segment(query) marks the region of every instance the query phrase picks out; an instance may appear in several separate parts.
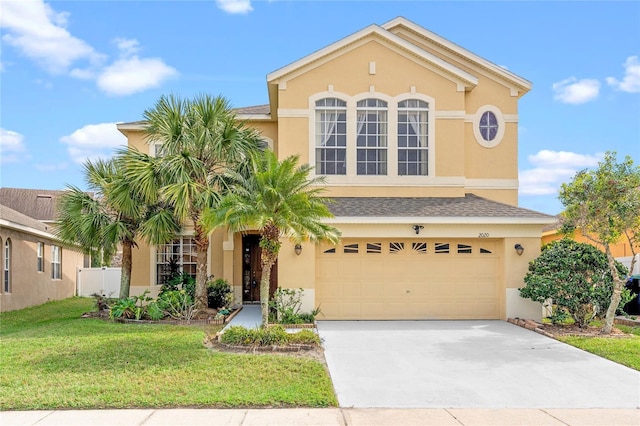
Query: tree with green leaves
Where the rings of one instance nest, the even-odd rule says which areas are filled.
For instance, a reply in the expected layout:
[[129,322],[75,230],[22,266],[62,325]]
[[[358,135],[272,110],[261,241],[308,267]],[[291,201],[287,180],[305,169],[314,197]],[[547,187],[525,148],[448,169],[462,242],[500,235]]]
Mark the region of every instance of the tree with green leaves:
[[126,178],[126,150],[109,160],[86,161],[83,167],[87,185],[91,193],[84,192],[77,187],[69,185],[57,202],[57,219],[53,231],[63,242],[80,246],[85,253],[90,254],[102,252],[108,260],[120,244],[122,250],[122,271],[119,298],[124,299],[129,297],[132,265],[132,248],[136,246],[136,240],[139,238],[151,244],[162,244],[170,240],[180,229],[169,208],[157,196],[144,199],[130,180]]
[[231,190],[220,202],[216,208],[207,210],[203,216],[203,224],[208,228],[227,226],[230,231],[237,232],[255,230],[259,231],[260,237],[262,275],[260,285],[260,293],[263,327],[268,324],[269,289],[271,270],[277,259],[282,238],[290,238],[293,242],[312,241],[326,241],[337,243],[340,237],[339,230],[321,221],[333,216],[326,205],[327,201],[319,195],[324,189],[322,178],[309,178],[311,167],[305,164],[298,166],[299,156],[291,156],[279,162],[273,151],[265,151],[252,155],[248,173],[231,172],[232,183]]
[[130,162],[128,178],[149,197],[156,193],[171,206],[176,216],[184,226],[193,226],[197,257],[196,282],[196,308],[207,308],[207,252],[209,245],[209,230],[203,227],[200,218],[205,209],[215,206],[226,190],[225,172],[245,161],[251,153],[260,147],[260,135],[256,130],[239,121],[225,98],[201,95],[189,100],[174,96],[162,96],[153,107],[145,111],[146,131],[145,135],[148,142],[160,145],[157,162],[140,159]]
[[640,246],[640,166],[634,166],[632,158],[627,156],[623,162],[617,163],[616,152],[607,152],[596,170],[583,170],[577,173],[571,181],[562,185],[559,198],[566,209],[562,214],[568,227],[579,228],[584,236],[595,243],[603,246],[608,259],[609,271],[615,283],[602,332],[606,334],[611,333],[614,319],[621,297],[625,282],[616,272],[615,260],[611,252],[610,245],[625,239],[630,245],[633,257],[631,267],[633,271],[637,252]]
[[[543,304],[551,298],[552,305],[551,319],[554,323],[563,321],[569,315],[578,327],[586,327],[593,318],[597,316],[601,317],[609,305],[613,289],[613,279],[610,273],[607,256],[595,247],[589,244],[577,242],[568,238],[564,238],[544,246],[541,255],[531,262],[527,273],[524,279],[525,285],[520,291],[521,296]],[[625,270],[622,264],[616,261],[616,276],[624,276]]]

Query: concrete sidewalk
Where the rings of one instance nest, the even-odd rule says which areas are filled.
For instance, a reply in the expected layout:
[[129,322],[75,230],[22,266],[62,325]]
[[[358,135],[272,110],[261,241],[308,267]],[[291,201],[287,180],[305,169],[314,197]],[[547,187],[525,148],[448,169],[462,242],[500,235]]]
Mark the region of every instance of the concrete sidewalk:
[[37,425],[42,426],[62,425],[66,426],[85,425],[98,426],[105,425],[132,426],[187,425],[191,426],[204,425],[252,426],[257,425],[290,425],[301,426],[314,425],[357,426],[437,425],[447,426],[498,425],[543,426],[548,425],[597,426],[601,425],[640,426],[640,409],[366,409],[332,408],[319,409],[301,408],[299,409],[157,409],[46,411],[14,411],[0,412],[0,425],[5,426]]

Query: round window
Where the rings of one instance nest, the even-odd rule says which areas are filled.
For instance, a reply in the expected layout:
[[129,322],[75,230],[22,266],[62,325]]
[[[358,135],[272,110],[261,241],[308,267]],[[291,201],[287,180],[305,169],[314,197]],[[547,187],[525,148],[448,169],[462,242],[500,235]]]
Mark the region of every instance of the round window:
[[502,112],[496,107],[492,105],[486,105],[479,108],[473,118],[473,131],[475,139],[480,145],[486,148],[493,148],[500,144],[504,136],[506,128]]
[[480,133],[483,139],[488,142],[493,141],[496,137],[499,127],[498,121],[496,115],[491,111],[485,111],[482,115],[479,122],[479,127]]

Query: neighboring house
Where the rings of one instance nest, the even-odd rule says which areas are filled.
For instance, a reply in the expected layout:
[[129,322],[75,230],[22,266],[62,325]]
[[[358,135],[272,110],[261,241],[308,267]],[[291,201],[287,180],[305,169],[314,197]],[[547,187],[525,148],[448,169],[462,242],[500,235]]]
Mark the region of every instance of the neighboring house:
[[[64,193],[64,190],[50,190],[19,188],[0,188],[0,202],[6,206],[23,214],[46,224],[51,225],[56,221],[56,206],[58,198]],[[109,267],[121,267],[122,253],[119,247],[118,251],[113,255]],[[88,192],[93,197],[94,193]],[[95,261],[99,264],[99,259]]]
[[[561,239],[566,236],[578,242],[590,244],[596,247],[600,250],[604,252],[604,246],[596,243],[584,235],[580,229],[576,229],[572,234],[566,235],[561,232],[562,224],[562,220],[561,216],[556,216],[556,221],[552,224],[545,226],[542,231],[542,246],[553,241]],[[610,245],[610,249],[613,256],[624,264],[629,268],[633,254],[631,247],[626,238],[622,238],[618,243]],[[640,261],[637,261],[634,273],[640,273]],[[637,257],[640,254],[640,245],[635,249]]]
[[2,267],[2,281],[0,291],[0,311],[10,311],[44,303],[48,301],[68,298],[74,296],[76,291],[76,269],[83,266],[84,256],[81,252],[62,245],[51,232],[51,227],[47,224],[0,204],[0,263]]
[[[518,207],[518,100],[532,88],[530,82],[401,17],[380,26],[374,24],[267,75],[269,104],[237,109],[240,119],[247,120],[263,133],[264,141],[282,158],[295,154],[315,167],[314,173],[326,177],[326,195],[336,201],[329,206],[336,217],[328,221],[341,230],[343,239],[339,246],[305,243],[299,248],[284,240],[271,287],[304,288],[304,308],[321,307],[320,319],[502,319],[513,317],[541,318],[541,306],[518,297],[529,262],[540,253],[541,227],[556,220],[551,216]],[[236,300],[248,303],[260,300],[256,284],[261,276],[257,233],[231,233],[220,229],[212,233],[208,272],[233,284]],[[174,256],[187,272],[195,273],[194,243],[188,232],[160,248],[141,245],[133,254],[132,294],[151,289],[155,294],[166,275],[168,261]],[[120,123],[117,128],[128,137],[128,145],[155,155],[157,146],[144,140],[145,122]]]

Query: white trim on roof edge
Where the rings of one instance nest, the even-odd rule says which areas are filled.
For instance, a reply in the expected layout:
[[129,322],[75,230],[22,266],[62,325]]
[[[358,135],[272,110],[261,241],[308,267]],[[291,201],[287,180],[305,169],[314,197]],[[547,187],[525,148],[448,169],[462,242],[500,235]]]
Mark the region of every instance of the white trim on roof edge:
[[389,217],[371,216],[349,217],[336,216],[336,217],[324,220],[323,223],[334,224],[360,224],[364,225],[379,224],[413,224],[417,223],[426,224],[485,224],[508,225],[521,225],[525,224],[538,225],[543,225],[555,223],[556,219],[555,217],[546,218],[542,217],[532,218],[534,217],[426,217],[422,216],[414,217]]
[[528,90],[532,89],[532,83],[529,81],[489,61],[429,30],[401,16],[395,18],[388,22],[380,26],[387,31],[398,26],[403,26],[408,29],[419,34],[425,38],[434,42],[454,52],[458,55],[467,59],[495,73],[521,87]]
[[372,24],[344,38],[310,54],[275,71],[267,75],[267,81],[271,83],[281,79],[285,80],[277,83],[286,83],[286,76],[301,68],[306,66],[351,44],[371,35],[376,35],[401,48],[419,57],[450,74],[465,83],[466,85],[475,87],[478,83],[478,78],[467,72],[451,64],[392,33],[375,24]]

